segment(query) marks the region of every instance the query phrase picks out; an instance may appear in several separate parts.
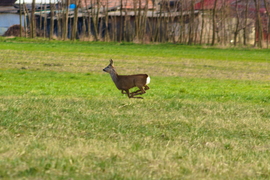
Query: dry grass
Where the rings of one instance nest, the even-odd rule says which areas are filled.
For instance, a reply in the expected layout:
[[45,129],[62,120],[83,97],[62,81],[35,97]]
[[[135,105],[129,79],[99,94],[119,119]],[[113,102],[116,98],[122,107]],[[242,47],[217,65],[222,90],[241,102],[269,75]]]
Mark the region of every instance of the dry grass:
[[[226,79],[245,80],[266,81],[270,79],[269,68],[269,61],[261,62],[256,62],[224,60],[218,60],[181,58],[175,57],[169,59],[166,57],[154,57],[151,59],[146,59],[143,57],[125,57],[125,59],[116,57],[115,62],[117,70],[122,74],[146,72],[153,76],[158,76],[161,74],[164,76],[177,76],[184,77],[205,78]],[[95,53],[82,53],[76,52],[71,54],[70,52],[63,52],[59,54],[58,52],[49,52],[41,51],[37,52],[21,51],[19,56],[17,55],[18,51],[14,50],[0,50],[0,56],[3,69],[11,69],[9,68],[51,71],[83,72],[102,73],[101,69],[107,65],[110,58],[105,54],[106,58],[101,54],[96,55]]]

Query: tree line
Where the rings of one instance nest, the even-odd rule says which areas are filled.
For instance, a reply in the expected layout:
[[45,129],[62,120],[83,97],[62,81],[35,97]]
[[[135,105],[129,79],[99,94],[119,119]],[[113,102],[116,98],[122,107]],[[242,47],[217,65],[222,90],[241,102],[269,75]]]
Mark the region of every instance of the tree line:
[[[51,39],[55,38],[65,40],[73,40],[77,39],[93,41],[121,41],[146,43],[163,42],[161,43],[169,42],[193,45],[194,44],[225,45],[231,45],[235,46],[240,45],[252,45],[258,47],[268,47],[269,42],[270,24],[270,0],[242,0],[238,1],[218,0],[213,0],[211,5],[207,4],[203,1],[198,4],[196,0],[166,1],[154,2],[150,5],[148,1],[136,0],[132,0],[133,6],[127,8],[127,0],[119,0],[115,6],[109,4],[110,0],[68,0],[56,3],[50,1],[50,4],[39,4],[37,9],[37,3],[33,0],[31,10],[29,10],[23,0],[20,0],[20,16],[24,16],[24,22],[20,22],[22,27],[26,27],[27,31],[26,36],[33,38],[40,36]],[[87,6],[82,6],[83,2]]]

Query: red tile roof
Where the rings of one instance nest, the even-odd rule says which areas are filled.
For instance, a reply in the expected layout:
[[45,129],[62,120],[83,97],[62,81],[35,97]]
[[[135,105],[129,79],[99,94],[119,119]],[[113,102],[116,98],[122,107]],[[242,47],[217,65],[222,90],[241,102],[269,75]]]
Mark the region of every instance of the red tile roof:
[[144,8],[145,8],[147,4],[148,8],[149,9],[153,8],[153,5],[152,0],[81,0],[81,5],[82,7],[91,6],[97,6],[99,2],[100,6],[105,6],[109,8],[117,7],[121,7],[120,6],[122,2],[122,8],[127,9],[134,9],[134,8],[138,9],[139,7]]
[[[200,2],[195,4],[194,9],[197,10],[206,9],[210,10],[208,9],[213,9],[214,7],[215,0],[203,0]],[[228,5],[234,1],[236,0],[217,0],[216,9],[220,9],[222,6],[227,5]]]
[[[229,6],[234,7],[237,5],[237,7],[241,9],[245,9],[246,4],[245,3],[245,2],[237,0],[217,0],[216,9],[220,9],[225,6]],[[203,10],[201,9],[210,10],[214,8],[214,6],[215,0],[203,0],[195,4],[194,9],[197,10]],[[249,4],[249,8],[248,6],[249,11],[256,11],[255,5],[253,1],[250,1]],[[265,12],[264,1],[265,0],[259,0],[260,2],[260,12],[263,13]]]

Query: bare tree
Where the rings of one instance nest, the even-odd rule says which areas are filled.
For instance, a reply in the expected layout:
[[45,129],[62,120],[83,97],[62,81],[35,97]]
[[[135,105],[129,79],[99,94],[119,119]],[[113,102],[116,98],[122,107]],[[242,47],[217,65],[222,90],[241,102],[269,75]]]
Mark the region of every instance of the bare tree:
[[[130,20],[128,17],[128,13],[126,8],[124,12],[125,16],[124,14],[123,30],[123,40],[126,41],[127,41],[128,38],[127,37],[128,33],[129,34],[127,26],[128,22],[128,20]],[[125,5],[126,7],[126,3],[125,1]]]
[[184,19],[184,5],[185,1],[182,1],[181,3],[180,16],[180,20],[179,25],[180,23],[179,27],[180,25],[179,40],[177,40],[181,43],[185,42],[184,41],[185,26]]
[[27,36],[28,32],[27,34],[28,30],[28,26],[27,21],[28,23],[27,18],[29,18],[29,14],[27,9],[26,6],[25,2],[23,2],[24,17],[25,33],[26,31],[25,36],[26,38]]
[[70,0],[67,0],[65,6],[66,7],[62,7],[66,10],[65,12],[64,19],[63,24],[64,22],[63,27],[63,32],[62,37],[63,35],[63,40],[66,40],[68,36],[68,27],[69,13],[69,8],[68,8],[70,4]]
[[20,37],[22,37],[22,13],[21,0],[19,0],[19,11],[20,25]]
[[[47,30],[46,32],[47,28],[47,12],[46,14],[45,12],[44,18],[43,31],[43,36],[44,38],[48,36],[46,36],[47,34]],[[44,11],[46,12],[47,10],[47,6],[48,5],[44,4]],[[42,22],[41,20],[40,23]]]
[[110,40],[109,37],[110,39],[109,34],[109,23],[108,10],[109,4],[108,0],[106,2],[105,8],[104,6],[105,21],[105,41],[109,41]]
[[123,27],[124,25],[123,20],[124,22],[123,17],[123,0],[120,0],[120,21],[119,36],[119,41],[122,41],[123,37]]
[[268,22],[267,20],[267,49],[269,45],[269,41],[270,27],[270,10],[269,6],[270,8],[270,4],[269,0],[264,0],[264,5],[266,10],[267,18]]
[[50,1],[50,26],[49,39],[51,40],[53,36],[54,24],[54,6],[51,2],[51,0]]
[[249,0],[245,0],[245,9],[244,18],[244,22],[243,37],[243,44],[246,45],[247,45],[247,35],[248,21],[248,14]]
[[189,28],[189,34],[188,43],[189,45],[193,44],[194,36],[195,24],[194,26],[195,22],[194,24],[195,15],[194,12],[194,7],[195,3],[194,0],[191,0],[190,6],[191,8],[190,13]]
[[31,23],[30,28],[31,26],[30,30],[31,28],[30,34],[31,32],[31,38],[35,38],[36,36],[35,20],[35,7],[36,3],[35,5],[35,0],[33,0],[32,3],[31,18]]
[[[86,36],[86,17],[87,5],[85,2],[85,7],[81,7],[82,15],[82,31],[80,36],[83,38]],[[80,0],[80,6],[82,6],[82,2]]]
[[79,3],[78,0],[75,0],[75,8],[73,20],[72,29],[72,33],[71,40],[75,40],[76,38],[78,23],[77,25],[78,19],[78,7]]
[[215,0],[213,9],[212,20],[212,32],[213,30],[212,35],[212,40],[211,45],[213,46],[215,44],[215,40],[216,28],[216,12],[217,4],[217,0]]
[[260,0],[254,0],[256,11],[256,21],[255,25],[256,23],[255,28],[256,32],[255,33],[256,35],[255,40],[255,44],[253,45],[257,46],[256,45],[261,48],[262,48],[262,37],[263,39],[262,35],[263,36],[262,32],[263,28],[262,27],[262,23],[260,13]]
[[217,35],[218,37],[218,42],[221,44],[225,45],[230,42],[231,38],[231,33],[229,32],[233,32],[231,24],[232,24],[232,15],[231,4],[228,4],[226,0],[223,0],[222,5],[220,12],[221,12],[219,18],[219,26]]
[[142,20],[141,36],[142,42],[145,42],[147,40],[146,37],[146,29],[148,18],[148,14],[147,16],[148,12],[148,0],[146,0],[146,5],[145,3],[144,10]]
[[[138,40],[139,36],[140,22],[141,9],[140,11],[140,8],[141,0],[138,0],[137,2],[137,0],[133,0],[134,15],[135,17],[135,38],[137,38]],[[138,1],[139,1],[139,8],[138,6],[137,8],[137,5]]]
[[64,8],[64,4],[63,2],[59,2],[58,5],[58,9],[62,8],[60,9],[63,11],[59,11],[55,12],[57,13],[57,26],[58,34],[57,34],[59,39],[63,39],[63,35],[64,19],[64,11],[63,6]]
[[204,0],[202,1],[200,2],[202,2],[202,6],[201,19],[201,26],[200,39],[200,43],[198,44],[202,44],[203,40],[204,29],[205,21],[204,5]]
[[96,2],[94,1],[96,3],[93,3],[97,6],[94,10],[94,8],[91,9],[91,14],[93,22],[94,30],[94,35],[95,41],[98,41],[99,39],[99,27],[98,29],[99,22],[99,18],[100,4],[100,0],[96,0]]
[[[88,18],[87,19],[88,34],[88,38],[92,37],[91,36],[91,25],[92,21],[91,23],[92,13],[91,14],[92,10],[92,6],[93,6],[92,0],[91,1],[90,3],[91,11],[87,11]],[[87,1],[85,0],[85,4],[87,5]]]
[[[41,32],[42,28],[42,11],[40,11],[39,14],[39,32]],[[43,7],[42,0],[41,0],[40,5],[40,9],[44,8]],[[44,30],[45,32],[45,28],[44,27],[43,35],[45,35]],[[45,24],[45,20],[44,19],[44,24]],[[47,18],[43,18],[45,19]],[[46,16],[46,15],[45,14],[45,16]]]
[[237,38],[239,30],[240,30],[239,25],[240,27],[240,11],[238,5],[238,1],[236,1],[235,4],[235,11],[236,19],[234,33],[234,38],[233,42],[235,47],[237,43]]
[[162,5],[159,13],[159,16],[156,18],[155,19],[156,22],[155,23],[154,38],[154,40],[155,42],[160,41],[160,33],[161,35],[160,31],[161,25],[162,13],[163,7]]

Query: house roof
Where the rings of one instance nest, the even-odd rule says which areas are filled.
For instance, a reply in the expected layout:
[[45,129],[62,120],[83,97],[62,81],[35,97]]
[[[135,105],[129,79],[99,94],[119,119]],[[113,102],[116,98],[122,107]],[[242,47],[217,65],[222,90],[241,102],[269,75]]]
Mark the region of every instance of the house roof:
[[15,4],[16,0],[1,0],[0,2],[0,6],[10,6],[14,5],[14,2]]
[[[203,0],[195,4],[194,9],[199,10],[205,9],[207,10],[214,9],[215,0]],[[228,5],[234,1],[237,1],[235,0],[217,0],[216,9],[219,9],[225,5]]]
[[122,8],[125,9],[136,9],[148,7],[148,9],[152,9],[154,6],[152,0],[98,0],[100,1],[94,0],[81,0],[81,2],[80,2],[82,7],[97,6],[99,1],[99,5],[102,6],[104,6],[108,8],[109,9],[116,8],[120,8],[122,1]]
[[[242,1],[238,0],[217,0],[216,9],[220,9],[225,6],[229,6],[236,7],[242,9],[246,8],[246,3]],[[194,9],[196,10],[200,10],[204,9],[205,10],[209,10],[214,9],[214,6],[215,0],[203,0],[195,4]],[[248,10],[251,11],[256,11],[255,5],[254,2],[250,1],[248,5]],[[265,13],[264,0],[259,0],[260,2],[260,9],[258,10],[262,13]]]

